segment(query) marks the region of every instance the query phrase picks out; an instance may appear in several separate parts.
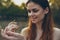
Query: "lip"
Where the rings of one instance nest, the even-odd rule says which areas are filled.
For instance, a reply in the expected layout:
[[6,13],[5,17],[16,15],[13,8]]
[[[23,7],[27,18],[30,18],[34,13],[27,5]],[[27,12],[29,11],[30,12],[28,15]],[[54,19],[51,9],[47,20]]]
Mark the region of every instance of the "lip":
[[37,17],[32,17],[32,19],[37,19]]
[[37,18],[38,17],[35,17],[31,19],[33,20],[31,21],[35,21]]

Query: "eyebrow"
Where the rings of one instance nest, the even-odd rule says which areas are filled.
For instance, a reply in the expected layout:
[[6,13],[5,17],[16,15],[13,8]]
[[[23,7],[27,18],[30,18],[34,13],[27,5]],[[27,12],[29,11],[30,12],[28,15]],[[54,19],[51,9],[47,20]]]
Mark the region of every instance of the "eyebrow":
[[[34,10],[38,8],[36,8],[31,9]],[[29,10],[28,8],[27,10]]]
[[37,9],[35,8],[31,9],[33,10]]

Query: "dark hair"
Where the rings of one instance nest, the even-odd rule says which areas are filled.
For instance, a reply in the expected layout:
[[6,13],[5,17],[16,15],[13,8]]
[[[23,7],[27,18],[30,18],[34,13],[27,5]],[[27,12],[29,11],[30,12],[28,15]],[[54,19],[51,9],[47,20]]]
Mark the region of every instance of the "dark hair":
[[49,4],[47,0],[28,0],[28,3],[27,1],[26,6],[29,2],[33,2],[40,5],[41,6],[43,7],[41,8],[45,8],[44,9],[49,6]]
[[[33,2],[39,5],[44,9],[48,7],[49,11],[47,14],[46,13],[43,21],[42,28],[43,32],[41,38],[40,36],[40,40],[42,39],[43,40],[53,40],[53,28],[54,22],[53,22],[51,10],[49,4],[47,0],[28,0],[28,3],[27,1],[26,6],[31,2]],[[36,25],[30,21],[30,18],[29,21],[29,26],[27,27],[29,27],[28,31],[27,40],[29,39],[30,40],[35,40],[36,36]]]

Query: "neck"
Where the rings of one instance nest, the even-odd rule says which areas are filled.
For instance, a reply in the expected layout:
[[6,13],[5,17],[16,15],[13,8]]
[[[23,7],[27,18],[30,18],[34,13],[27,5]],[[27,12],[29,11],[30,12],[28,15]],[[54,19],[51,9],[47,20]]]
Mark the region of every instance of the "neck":
[[37,30],[42,30],[41,26],[42,28],[42,22],[38,22],[40,23],[36,23]]

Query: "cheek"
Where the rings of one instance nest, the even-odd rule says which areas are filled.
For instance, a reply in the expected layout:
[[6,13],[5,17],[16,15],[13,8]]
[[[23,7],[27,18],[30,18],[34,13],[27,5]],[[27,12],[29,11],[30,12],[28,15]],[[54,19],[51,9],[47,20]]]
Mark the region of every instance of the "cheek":
[[39,10],[36,14],[36,15],[40,16],[38,15],[43,15],[44,14],[44,10]]
[[41,14],[37,15],[39,21],[44,19],[45,16],[44,13],[39,13]]

